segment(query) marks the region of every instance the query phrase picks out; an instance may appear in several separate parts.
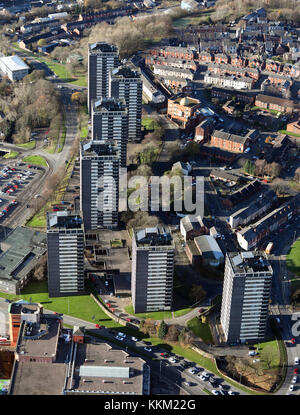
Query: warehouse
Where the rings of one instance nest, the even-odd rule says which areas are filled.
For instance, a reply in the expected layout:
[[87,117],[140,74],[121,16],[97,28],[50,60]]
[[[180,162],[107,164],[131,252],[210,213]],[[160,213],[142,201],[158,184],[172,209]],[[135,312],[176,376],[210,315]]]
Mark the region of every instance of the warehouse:
[[11,81],[15,81],[23,79],[29,72],[29,66],[24,63],[18,56],[14,55],[14,56],[1,57],[0,60],[0,69]]

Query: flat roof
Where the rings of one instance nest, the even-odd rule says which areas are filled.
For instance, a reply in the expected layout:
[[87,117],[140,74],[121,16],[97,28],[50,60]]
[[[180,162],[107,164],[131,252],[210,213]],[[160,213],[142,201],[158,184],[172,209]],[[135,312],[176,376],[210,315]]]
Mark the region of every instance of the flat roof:
[[41,314],[39,323],[33,323],[32,326],[33,327],[31,335],[29,336],[26,335],[26,322],[24,321],[20,329],[20,336],[16,348],[17,353],[32,357],[43,357],[47,356],[52,357],[56,355],[57,349],[57,344],[60,332],[60,319],[56,317],[47,317],[47,315]]
[[0,61],[4,64],[12,71],[16,71],[28,69],[29,70],[30,69],[28,65],[21,59],[18,56],[14,55],[12,56],[2,57],[1,56]]
[[83,224],[82,219],[79,212],[74,212],[66,210],[62,210],[64,211],[48,212],[47,213],[47,230],[56,229],[83,229]]
[[267,273],[273,273],[273,270],[264,252],[262,251],[248,251],[246,252],[228,252],[227,255],[234,273]]
[[[88,45],[89,47],[89,51],[92,52],[96,51],[95,52],[99,51],[103,53],[107,53],[118,52],[118,49],[116,45],[110,44],[106,42],[95,42],[97,43],[92,43]],[[79,21],[78,23],[80,23]]]
[[171,234],[168,228],[164,228],[163,226],[157,227],[137,229],[134,229],[134,236],[136,243],[137,247],[166,246],[173,246],[173,242]]
[[114,394],[120,393],[125,394],[135,394],[140,395],[143,393],[144,371],[144,366],[145,362],[142,358],[130,356],[129,354],[115,346],[112,347],[101,340],[94,340],[90,341],[86,339],[85,344],[78,344],[72,388],[74,392],[83,393],[93,392],[97,393]]
[[117,112],[124,111],[122,112],[127,112],[127,108],[125,104],[125,100],[119,100],[115,98],[100,98],[100,99],[93,102],[93,106],[92,109],[95,113],[100,111],[105,112],[113,112],[111,111]]

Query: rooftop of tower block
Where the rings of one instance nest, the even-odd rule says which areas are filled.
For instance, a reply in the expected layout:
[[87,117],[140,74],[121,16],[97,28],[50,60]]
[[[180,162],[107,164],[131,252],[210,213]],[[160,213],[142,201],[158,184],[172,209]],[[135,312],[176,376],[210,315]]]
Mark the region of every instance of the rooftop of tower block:
[[157,226],[157,227],[142,228],[138,228],[134,229],[134,234],[137,247],[158,246],[173,246],[173,240],[170,231],[166,228],[162,226],[161,227]]
[[249,251],[247,252],[228,252],[227,254],[234,272],[237,273],[266,273],[264,272],[272,273],[272,268],[264,252],[260,251]]
[[83,227],[82,223],[82,219],[79,213],[77,212],[72,212],[65,210],[61,211],[51,212],[47,212],[47,229],[50,230],[54,228],[57,229],[80,229]]
[[91,52],[96,51],[100,51],[104,53],[118,52],[118,50],[117,46],[104,42],[97,42],[95,43],[89,44],[89,51]]

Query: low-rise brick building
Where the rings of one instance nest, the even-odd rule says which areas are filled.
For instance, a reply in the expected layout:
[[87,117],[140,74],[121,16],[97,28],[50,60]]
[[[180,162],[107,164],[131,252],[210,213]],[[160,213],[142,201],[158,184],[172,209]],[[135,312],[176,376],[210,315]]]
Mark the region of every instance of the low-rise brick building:
[[275,110],[281,112],[283,112],[292,113],[296,107],[295,103],[291,100],[281,98],[277,97],[259,94],[256,96],[255,105],[258,107]]
[[214,130],[211,135],[211,140],[210,145],[225,150],[233,152],[242,153],[244,152],[250,139],[249,135],[243,136],[238,135],[229,133],[222,130]]
[[168,99],[168,105],[167,114],[171,119],[175,121],[184,129],[189,129],[196,126],[204,117],[199,110],[201,106],[201,102],[197,99],[185,96],[185,98],[181,93],[179,96],[172,98]]

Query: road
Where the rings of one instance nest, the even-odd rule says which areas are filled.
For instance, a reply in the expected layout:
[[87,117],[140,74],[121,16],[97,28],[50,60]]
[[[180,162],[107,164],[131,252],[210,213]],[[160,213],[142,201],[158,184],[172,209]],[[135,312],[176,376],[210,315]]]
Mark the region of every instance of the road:
[[[198,374],[204,373],[205,369],[197,366],[192,362],[179,356],[175,356],[174,353],[169,353],[168,359],[160,354],[166,351],[163,349],[153,350],[150,352],[145,351],[146,345],[144,341],[136,341],[132,340],[131,336],[127,336],[122,342],[118,342],[120,347],[124,349],[134,356],[139,356],[146,360],[150,366],[152,371],[161,377],[165,382],[169,383],[174,387],[178,387],[187,394],[196,395],[207,395],[204,389],[211,391],[213,388],[208,380],[203,381],[196,375],[190,373],[188,368],[183,370],[179,365],[184,360],[193,367],[198,367]],[[113,339],[116,343],[116,331],[106,328],[96,329],[95,324],[67,315],[63,315],[63,320],[65,324],[73,326],[84,326],[89,330],[104,337],[108,340]],[[212,372],[209,377],[223,386],[216,389],[223,390],[226,395],[229,389],[245,396],[246,393],[232,386],[222,379],[216,377]],[[8,312],[7,314],[8,303],[2,298],[0,298],[0,316],[4,315],[8,320]],[[168,360],[170,356],[177,358],[177,363],[172,363]],[[45,309],[44,312],[53,314],[53,312]],[[135,347],[136,352],[126,347]],[[185,385],[184,382],[190,382],[190,385]],[[139,355],[139,350],[143,354]],[[145,355],[149,355],[148,359]]]
[[[46,179],[58,170],[61,166],[65,166],[66,159],[68,160],[71,148],[78,131],[77,118],[77,110],[75,104],[71,102],[71,97],[73,86],[66,84],[62,84],[56,79],[51,79],[52,82],[62,86],[60,90],[61,98],[65,120],[66,134],[64,146],[61,152],[51,154],[40,148],[37,148],[33,150],[26,150],[8,143],[3,143],[2,148],[13,149],[24,155],[40,155],[46,159],[48,167],[43,175],[37,180],[33,180],[22,193],[18,199],[19,204],[16,208],[3,223],[5,226],[13,228],[24,225],[29,218],[34,214],[34,204],[30,203],[31,208],[26,207],[27,202],[32,201],[35,195],[40,193],[41,190]],[[47,75],[51,75],[51,71],[48,70]],[[35,62],[39,65],[43,65],[36,61]],[[34,61],[31,57],[31,62]]]

